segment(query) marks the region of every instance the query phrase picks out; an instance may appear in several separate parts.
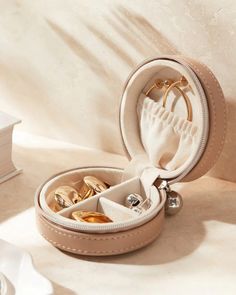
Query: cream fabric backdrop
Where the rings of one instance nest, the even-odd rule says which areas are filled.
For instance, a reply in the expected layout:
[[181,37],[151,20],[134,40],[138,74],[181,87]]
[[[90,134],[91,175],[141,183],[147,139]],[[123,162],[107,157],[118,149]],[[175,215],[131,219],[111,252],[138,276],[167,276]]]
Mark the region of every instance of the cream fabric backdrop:
[[17,116],[23,120],[20,130],[70,142],[84,146],[101,149],[116,153],[123,153],[118,125],[119,100],[124,82],[132,69],[144,59],[161,54],[184,54],[206,63],[214,72],[222,85],[228,104],[229,131],[223,154],[211,174],[229,180],[236,181],[236,174],[234,174],[236,137],[235,117],[236,113],[236,61],[235,57],[236,39],[235,35],[236,23],[236,2],[228,0],[224,1],[216,0],[184,0],[178,1],[170,0],[148,1],[102,0],[98,1],[92,0],[36,0],[1,0],[0,5],[0,109]]

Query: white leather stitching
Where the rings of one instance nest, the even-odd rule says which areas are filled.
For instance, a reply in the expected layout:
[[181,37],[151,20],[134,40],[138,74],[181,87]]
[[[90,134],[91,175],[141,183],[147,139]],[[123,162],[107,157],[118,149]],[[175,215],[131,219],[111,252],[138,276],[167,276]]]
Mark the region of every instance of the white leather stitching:
[[121,248],[117,250],[91,251],[84,250],[73,248],[67,247],[50,239],[41,232],[41,235],[48,241],[58,247],[62,249],[74,252],[81,254],[111,254],[128,252],[128,251],[137,249],[142,247],[150,243],[155,240],[160,233],[159,233],[156,235],[154,235],[149,239],[144,242],[139,243],[129,247]]
[[[136,235],[138,235],[144,232],[146,230],[139,229],[141,230],[138,230],[133,233],[120,235],[116,237],[112,236],[108,237],[102,237],[98,238],[92,237],[83,237],[76,235],[64,233],[62,231],[54,229],[53,227],[48,224],[40,217],[39,217],[41,222],[51,231],[55,232],[57,234],[71,238],[80,240],[84,240],[95,241],[95,240],[100,241],[114,240],[123,239],[128,237],[132,237]],[[162,219],[162,216],[160,216],[160,219]],[[152,223],[155,225],[156,227],[156,223]],[[160,213],[158,214],[161,214],[161,210]],[[79,233],[77,234],[82,234],[80,233]],[[156,216],[155,218],[157,218]]]

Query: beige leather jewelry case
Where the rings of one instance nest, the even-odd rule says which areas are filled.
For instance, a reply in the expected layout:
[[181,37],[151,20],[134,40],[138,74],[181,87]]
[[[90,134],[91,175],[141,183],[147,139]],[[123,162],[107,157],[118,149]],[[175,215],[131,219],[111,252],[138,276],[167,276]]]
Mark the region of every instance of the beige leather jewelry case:
[[[126,82],[120,104],[120,129],[125,149],[130,161],[128,166],[123,170],[113,167],[81,167],[62,172],[53,176],[42,184],[36,193],[35,201],[37,222],[40,234],[56,247],[75,254],[99,256],[114,255],[132,251],[147,245],[156,239],[161,231],[166,213],[172,214],[179,210],[182,204],[180,196],[169,188],[171,184],[182,181],[191,181],[205,174],[214,164],[218,158],[223,147],[226,130],[226,114],[224,97],[220,86],[212,72],[203,64],[181,56],[163,56],[146,61],[135,69]],[[52,207],[55,202],[55,192],[59,187],[68,185],[73,187],[86,176],[94,176],[109,186],[94,195],[64,207],[57,211]],[[74,212],[96,212],[100,214],[94,219],[76,219],[72,218]],[[142,197],[138,207],[127,206],[127,196]],[[95,222],[100,218],[106,218],[106,222]]]

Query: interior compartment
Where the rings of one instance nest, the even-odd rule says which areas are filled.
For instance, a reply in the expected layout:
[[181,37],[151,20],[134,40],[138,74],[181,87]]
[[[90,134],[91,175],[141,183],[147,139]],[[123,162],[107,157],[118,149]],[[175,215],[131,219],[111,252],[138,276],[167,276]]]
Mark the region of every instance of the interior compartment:
[[[107,227],[111,228],[111,230],[118,229],[126,224],[128,227],[135,224],[142,224],[147,219],[154,217],[163,206],[164,198],[161,198],[158,190],[155,186],[151,186],[148,191],[148,196],[146,194],[142,183],[139,177],[135,177],[124,182],[120,183],[123,174],[123,170],[108,168],[87,168],[85,169],[80,169],[63,173],[48,181],[43,187],[40,193],[39,200],[43,211],[47,214],[48,218],[58,223],[66,224],[71,227],[78,227],[82,230],[86,227],[86,231],[92,231],[96,230],[101,231],[104,229],[108,230]],[[110,188],[83,201],[55,213],[49,208],[47,203],[51,201],[53,191],[59,186],[63,184],[67,184],[81,178],[86,175],[93,175],[109,183],[113,184]],[[79,222],[71,218],[71,213],[78,210],[82,210],[100,212],[108,216],[114,222],[110,223],[95,223]],[[136,193],[142,196],[144,200],[148,197],[150,199],[150,206],[140,214],[130,209],[125,206],[125,198],[132,193]]]
[[[158,59],[146,63],[137,69],[130,78],[125,88],[121,102],[120,113],[120,123],[123,141],[130,158],[136,158],[137,156],[146,161],[146,166],[154,165],[159,169],[160,177],[164,179],[171,179],[186,175],[199,160],[203,152],[207,142],[208,132],[208,113],[207,100],[203,89],[195,73],[189,68],[178,63],[178,62],[166,59]],[[162,99],[163,94],[162,90],[154,89],[149,95],[148,99],[144,93],[152,86],[156,79],[170,79],[174,81],[179,80],[183,75],[190,86],[183,88],[184,93],[188,95],[193,111],[192,122],[186,120],[187,115],[185,102],[178,90],[170,91],[165,108],[162,108]],[[155,126],[155,112],[158,108],[161,112],[162,122],[164,118],[166,123],[177,121],[183,121],[179,126],[178,133],[174,127],[171,132],[161,133],[163,123]],[[140,121],[139,112],[145,99],[153,101],[152,110],[148,109],[147,112],[151,112],[150,125],[140,126]],[[143,144],[140,128],[144,128],[141,131],[148,133],[151,128],[155,129],[148,141],[148,147]],[[175,154],[178,154],[177,161],[175,157],[175,164],[167,165],[173,159]],[[184,148],[187,157],[180,157]],[[174,152],[168,150],[170,145],[174,146]],[[175,106],[174,114],[171,110],[172,102]],[[157,147],[157,155],[153,156],[153,150]],[[158,146],[162,140],[162,148],[158,150]],[[189,138],[192,138],[192,145],[189,144]],[[161,160],[154,161],[155,157]],[[164,161],[162,155],[165,154]],[[186,141],[183,148],[183,142]]]
[[60,215],[71,219],[74,220],[72,217],[72,212],[80,210],[90,211],[95,212],[99,212],[104,214],[110,218],[113,222],[124,221],[125,221],[134,217],[138,214],[128,208],[106,198],[107,197],[100,196],[96,198],[90,198],[77,204],[78,205],[66,209],[62,211],[64,212],[59,213]]
[[[150,208],[141,214],[146,214],[146,211],[150,210],[156,206],[160,203],[160,199],[157,189],[150,190],[150,195],[148,196],[146,194],[140,179],[136,177],[116,185],[105,191],[69,207],[62,210],[57,213],[60,215],[71,219],[72,212],[79,210],[94,211],[103,213],[109,217],[115,222],[137,217],[137,213],[133,211],[125,206],[125,200],[128,195],[132,193],[136,193],[143,197],[144,202],[148,198],[150,199]],[[120,218],[123,217],[124,219]]]
[[[66,173],[63,173],[50,180],[43,188],[40,194],[40,202],[43,209],[47,212],[52,212],[50,206],[54,199],[54,192],[59,186],[68,185],[74,187],[75,184],[82,180],[84,176],[94,176],[98,178],[112,187],[115,185],[120,183],[122,179],[122,174],[123,176],[122,170],[118,169],[95,167],[91,168],[82,168],[78,170],[73,170]],[[63,212],[64,209],[58,212]],[[93,196],[96,197],[97,195]]]
[[117,203],[106,198],[102,197],[100,197],[99,200],[97,207],[97,211],[100,212],[101,212],[110,217],[113,221],[114,222],[125,221],[136,217],[137,215],[137,213],[124,206]]
[[88,198],[76,204],[62,210],[57,213],[60,215],[69,218],[71,217],[71,213],[78,210],[99,211],[99,208],[101,208],[99,204],[99,199],[101,198],[105,198],[111,200],[115,207],[117,208],[116,204],[120,204],[120,207],[124,207],[125,204],[124,201],[126,195],[134,191],[139,191],[142,195],[139,178],[135,177],[126,181],[113,186],[105,191],[97,194],[94,196]]

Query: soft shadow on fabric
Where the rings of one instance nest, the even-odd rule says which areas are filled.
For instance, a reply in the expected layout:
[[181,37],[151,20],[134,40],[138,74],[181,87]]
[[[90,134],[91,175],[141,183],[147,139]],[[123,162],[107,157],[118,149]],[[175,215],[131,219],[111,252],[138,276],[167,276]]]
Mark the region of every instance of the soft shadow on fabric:
[[[104,86],[104,91],[98,90],[95,97],[101,102],[98,104],[90,104],[90,114],[96,114],[96,118],[103,118],[100,122],[103,132],[97,133],[97,141],[103,150],[115,152],[114,143],[111,139],[114,134],[119,133],[119,107],[120,99],[125,82],[130,72],[141,62],[145,59],[161,54],[179,54],[174,45],[164,36],[147,20],[141,16],[121,7],[119,7],[106,15],[104,15],[104,19],[107,24],[106,31],[92,25],[88,20],[79,19],[88,31],[88,38],[95,38],[98,47],[101,47],[112,52],[114,59],[118,58],[126,67],[127,71],[119,74],[114,67],[105,59],[99,59],[94,48],[90,48],[84,44],[78,37],[69,32],[59,24],[49,18],[44,20],[49,27],[73,53],[78,59],[78,63],[82,62],[85,63],[95,76]],[[115,120],[112,125],[110,121],[105,121],[104,110],[111,113]],[[127,47],[122,45],[126,43],[139,53],[140,57],[137,59]],[[112,35],[107,33],[108,32],[113,32]],[[121,38],[124,41],[120,42]]]

